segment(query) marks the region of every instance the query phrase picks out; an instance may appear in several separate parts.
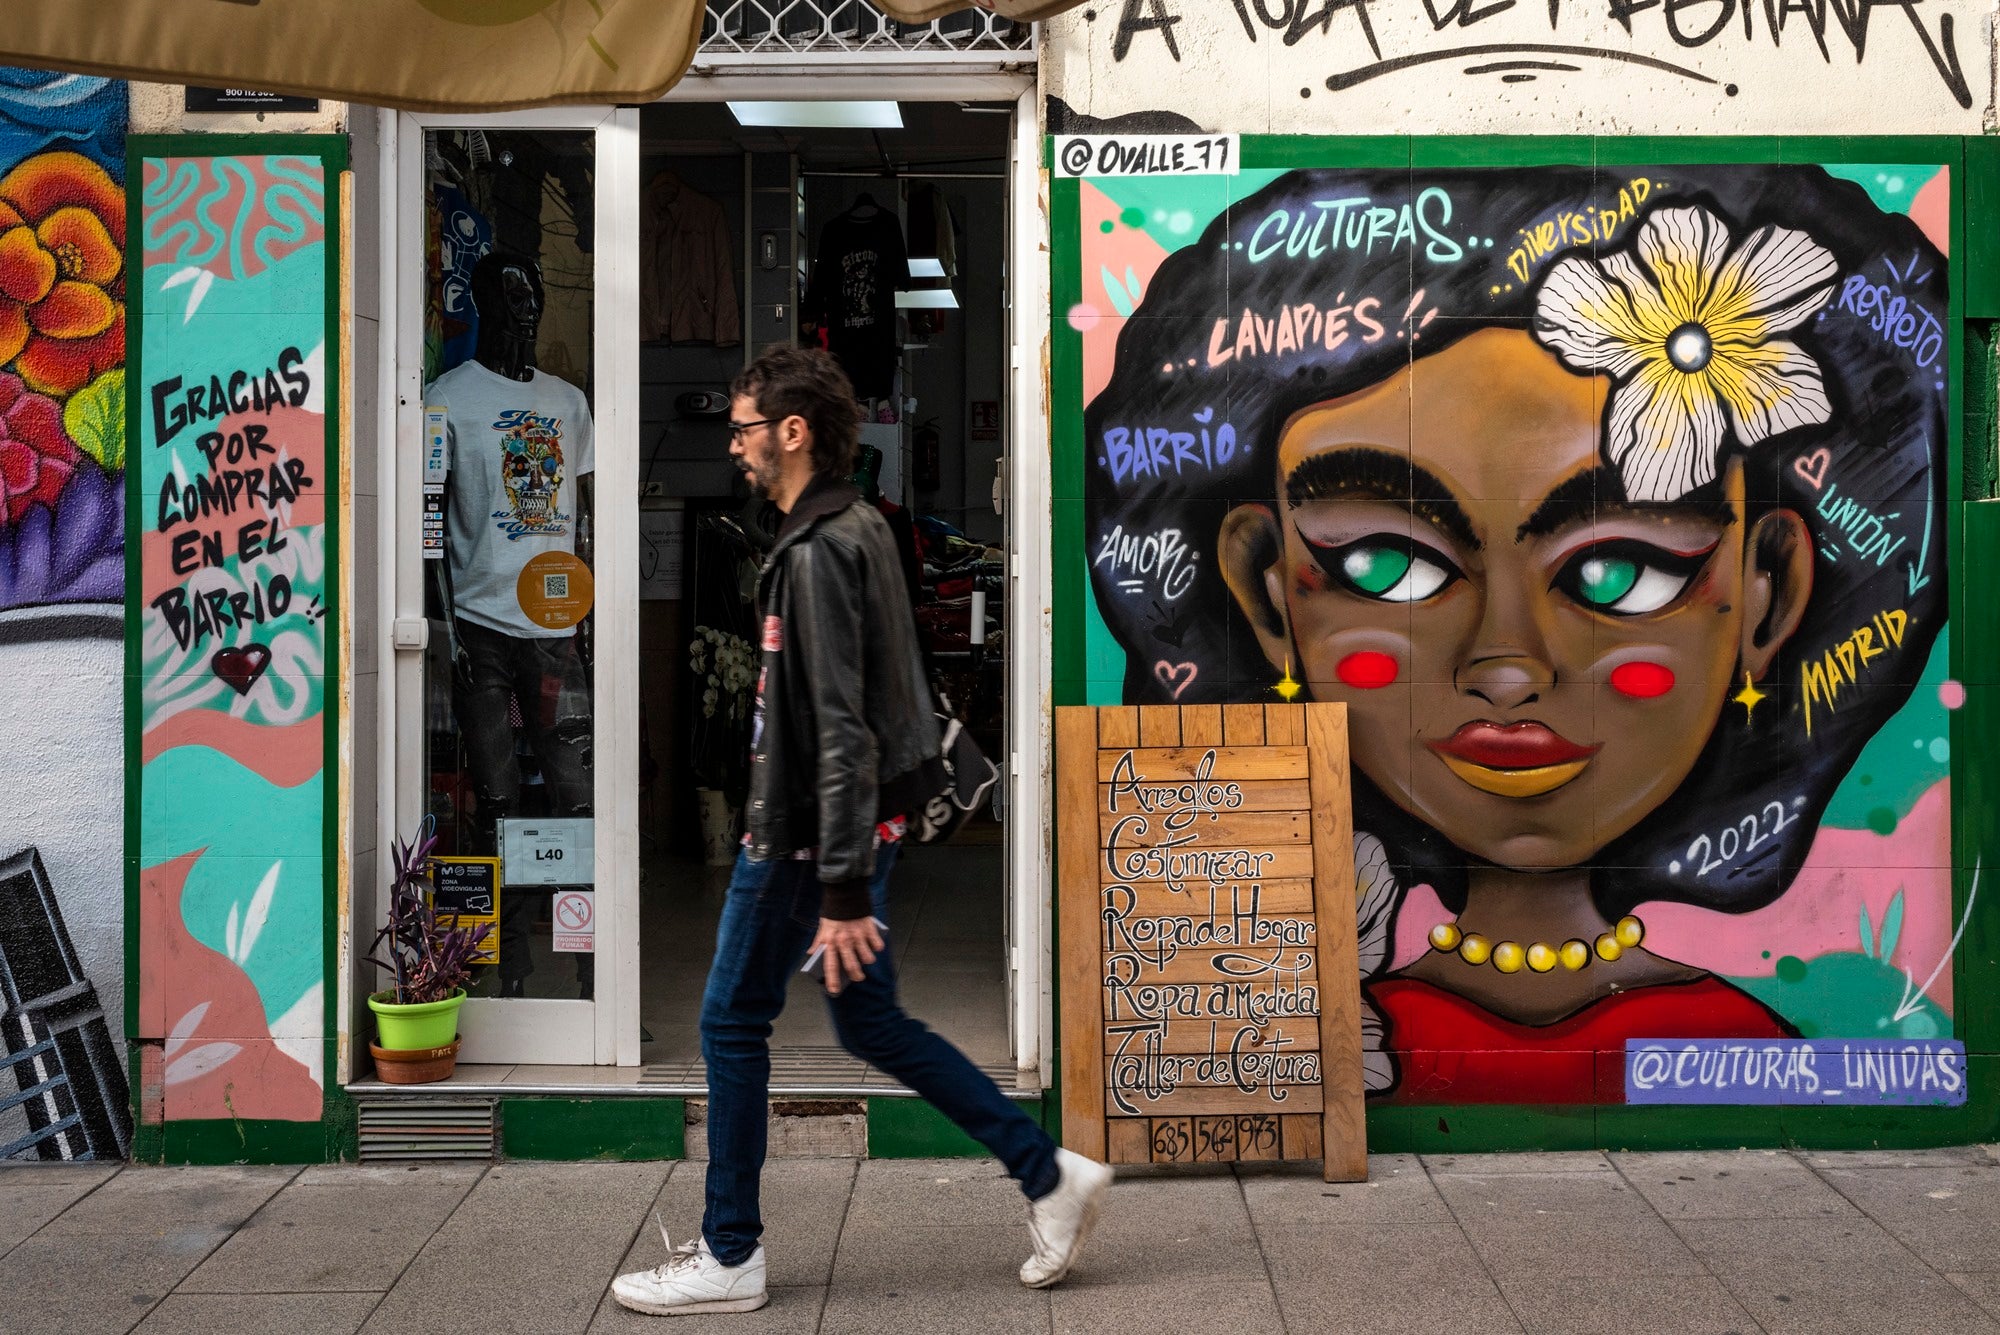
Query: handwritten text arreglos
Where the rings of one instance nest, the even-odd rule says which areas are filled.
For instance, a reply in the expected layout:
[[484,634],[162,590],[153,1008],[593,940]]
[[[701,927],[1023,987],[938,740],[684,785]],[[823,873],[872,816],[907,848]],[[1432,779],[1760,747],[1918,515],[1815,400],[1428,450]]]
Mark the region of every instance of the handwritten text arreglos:
[[1890,609],[1876,614],[1869,624],[1859,627],[1816,659],[1807,661],[1802,667],[1802,690],[1806,729],[1811,734],[1813,723],[1813,710],[1816,703],[1831,711],[1836,709],[1840,693],[1845,687],[1859,683],[1860,673],[1877,658],[1901,646],[1909,621],[1908,613],[1900,609]]

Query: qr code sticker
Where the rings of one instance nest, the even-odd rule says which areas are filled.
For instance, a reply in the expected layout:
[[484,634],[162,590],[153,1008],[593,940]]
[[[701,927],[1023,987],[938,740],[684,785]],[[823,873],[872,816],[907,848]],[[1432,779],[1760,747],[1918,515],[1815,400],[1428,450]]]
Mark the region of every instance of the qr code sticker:
[[569,597],[569,576],[565,574],[545,574],[543,578],[543,593],[545,598],[550,600],[565,599]]

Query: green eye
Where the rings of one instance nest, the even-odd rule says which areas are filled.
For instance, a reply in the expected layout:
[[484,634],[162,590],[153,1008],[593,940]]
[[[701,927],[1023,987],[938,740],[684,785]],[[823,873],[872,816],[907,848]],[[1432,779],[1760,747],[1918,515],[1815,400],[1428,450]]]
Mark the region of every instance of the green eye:
[[1660,610],[1679,598],[1705,563],[1714,547],[1685,556],[1633,539],[1615,539],[1599,543],[1572,557],[1553,580],[1553,587],[1594,612],[1618,616],[1640,615]]
[[1634,561],[1617,557],[1595,557],[1586,560],[1578,567],[1576,581],[1577,591],[1584,601],[1601,606],[1615,603],[1630,591],[1639,578],[1640,568]]
[[1387,547],[1356,544],[1347,550],[1340,562],[1342,572],[1356,588],[1371,595],[1380,596],[1392,589],[1409,571],[1413,559],[1408,551]]
[[1318,566],[1348,591],[1375,600],[1389,602],[1418,602],[1432,597],[1461,577],[1455,566],[1431,548],[1406,536],[1380,533],[1337,547],[1306,538],[1307,547]]

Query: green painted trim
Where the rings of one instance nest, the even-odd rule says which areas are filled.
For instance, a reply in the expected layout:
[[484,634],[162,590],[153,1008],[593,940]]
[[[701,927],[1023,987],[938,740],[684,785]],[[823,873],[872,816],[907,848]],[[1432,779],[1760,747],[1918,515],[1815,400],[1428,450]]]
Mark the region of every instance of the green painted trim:
[[[869,1098],[867,1112],[867,1142],[869,1158],[885,1159],[920,1158],[989,1158],[991,1152],[974,1140],[931,1104],[919,1098]],[[1045,1104],[1040,1100],[1015,1104],[1041,1124]]]
[[[1082,300],[1081,251],[1074,245],[1052,248],[1050,376],[1056,406],[1051,416],[1052,584],[1052,672],[1055,704],[1081,703],[1086,669],[1084,599],[1088,597],[1082,506],[1085,473],[1082,415],[1062,412],[1062,406],[1078,402],[1083,391],[1082,335],[1069,324],[1069,311]],[[1081,226],[1081,184],[1075,179],[1056,179],[1051,184],[1051,220],[1055,236],[1077,237]]]
[[[1620,1149],[1798,1148],[1817,1149],[1910,1148],[1991,1142],[2000,1132],[2000,1112],[1973,1102],[1959,1108],[1765,1107],[1748,1106],[1689,1107],[1482,1105],[1424,1106],[1382,1105],[1368,1109],[1368,1138],[1370,1153],[1479,1153],[1521,1151]],[[1968,1058],[1969,1078],[1975,1091],[2000,1076],[2000,1057],[1977,1055]]]
[[555,1161],[680,1159],[686,1156],[686,1100],[677,1098],[642,1099],[624,1098],[591,1099],[530,1098],[499,1100],[498,1109],[501,1152],[504,1157]]
[[[353,556],[344,549],[343,507],[342,394],[340,350],[348,332],[342,326],[342,280],[350,259],[343,251],[342,178],[348,166],[348,142],[344,135],[298,137],[315,146],[325,174],[325,299],[327,350],[323,359],[324,449],[322,486],[328,499],[325,516],[325,615],[322,621],[326,678],[322,685],[323,761],[321,776],[323,800],[323,1035],[330,1040],[339,1033],[340,892],[342,863],[349,850],[343,846],[341,703],[344,687],[342,576]],[[339,1067],[329,1060],[322,1068],[322,1082],[331,1082]]]
[[[140,1041],[140,945],[143,935],[140,864],[142,849],[141,738],[143,713],[142,667],[143,587],[140,464],[134,448],[142,435],[143,339],[132,332],[143,327],[135,317],[126,324],[126,408],[124,598],[125,605],[124,760],[124,1033],[132,1055],[129,1091],[138,1128],[142,1085],[136,1044]],[[139,316],[142,293],[129,283],[129,276],[143,268],[142,164],[145,138],[127,136],[125,161],[127,306],[132,315]]]
[[181,1120],[150,1128],[157,1136],[158,1156],[147,1161],[157,1165],[308,1164],[338,1161],[326,1124],[315,1122]]

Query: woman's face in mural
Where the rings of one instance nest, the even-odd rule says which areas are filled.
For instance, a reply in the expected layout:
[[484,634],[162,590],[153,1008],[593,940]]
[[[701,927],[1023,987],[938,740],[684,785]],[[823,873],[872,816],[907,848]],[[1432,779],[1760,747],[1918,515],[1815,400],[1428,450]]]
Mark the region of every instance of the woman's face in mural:
[[1477,859],[1520,869],[1578,866],[1626,832],[1683,783],[1746,674],[1760,679],[1804,611],[1812,557],[1800,517],[1782,509],[1747,520],[1741,466],[1732,462],[1704,501],[1632,506],[1600,450],[1606,381],[1569,372],[1523,330],[1485,329],[1363,391],[1305,409],[1286,424],[1279,442],[1276,505],[1238,507],[1220,535],[1225,575],[1274,669],[1289,671],[1315,699],[1347,702],[1355,762],[1394,801]]

